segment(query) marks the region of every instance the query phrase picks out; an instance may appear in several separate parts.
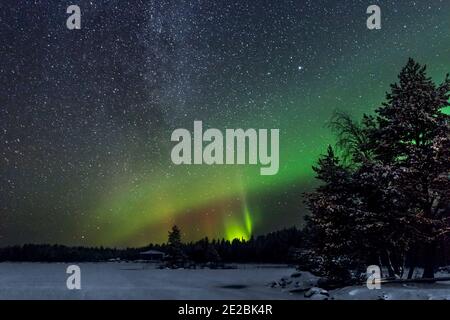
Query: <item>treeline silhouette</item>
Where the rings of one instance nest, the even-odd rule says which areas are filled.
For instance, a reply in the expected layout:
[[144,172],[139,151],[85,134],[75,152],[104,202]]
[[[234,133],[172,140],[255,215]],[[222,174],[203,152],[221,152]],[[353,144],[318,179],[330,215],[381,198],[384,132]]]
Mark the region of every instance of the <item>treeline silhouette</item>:
[[[220,261],[225,263],[240,262],[288,263],[292,262],[291,253],[302,246],[302,232],[294,227],[251,238],[250,240],[236,239],[231,241],[223,239],[219,240],[205,238],[195,242],[181,244],[183,252],[187,259],[195,263],[216,262]],[[122,249],[99,247],[71,247],[62,245],[30,244],[0,248],[0,262],[100,262],[118,259],[125,261],[134,261],[144,258],[140,253],[149,250],[156,250],[166,253],[170,252],[169,244],[164,244],[152,244],[139,248],[126,248]]]
[[[292,253],[297,249],[302,247],[303,232],[294,227],[252,238],[246,241],[235,239],[231,242],[227,240],[213,240],[209,243],[210,247],[208,251],[208,239],[204,239],[194,243],[187,244],[185,248],[185,253],[195,261],[200,262],[213,261],[214,257],[210,258],[211,254],[211,248],[216,249],[218,256],[215,258],[223,262],[250,262],[273,263],[284,263],[293,262],[292,258]],[[207,256],[203,256],[204,252]]]

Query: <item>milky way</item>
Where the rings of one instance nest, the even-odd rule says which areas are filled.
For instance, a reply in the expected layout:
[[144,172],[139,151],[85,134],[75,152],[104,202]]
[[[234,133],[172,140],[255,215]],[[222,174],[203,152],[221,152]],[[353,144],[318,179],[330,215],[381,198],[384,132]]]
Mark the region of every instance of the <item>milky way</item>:
[[[305,210],[302,204],[302,193],[311,189],[315,184],[311,165],[334,139],[326,125],[335,110],[344,110],[357,117],[372,111],[383,102],[385,92],[409,57],[428,65],[429,74],[439,83],[450,69],[450,1],[334,1],[235,0],[147,1],[11,1],[0,3],[0,109],[0,193],[0,245],[28,243],[58,243],[76,245],[134,246],[164,241],[171,225],[179,224],[185,240],[193,240],[206,236],[213,238],[245,238],[301,223]],[[260,176],[256,166],[174,166],[170,159],[170,133],[177,128],[191,128],[195,120],[203,121],[206,126],[218,128],[280,128],[280,170],[276,176]],[[382,9],[382,29],[370,31],[366,26],[366,8],[377,3]],[[82,12],[82,30],[67,30],[66,7],[78,3]]]

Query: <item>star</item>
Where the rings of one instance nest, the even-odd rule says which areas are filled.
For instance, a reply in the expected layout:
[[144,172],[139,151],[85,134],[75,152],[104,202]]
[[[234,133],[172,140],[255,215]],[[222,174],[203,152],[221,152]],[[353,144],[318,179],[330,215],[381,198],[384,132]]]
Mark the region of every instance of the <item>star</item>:
[[[448,73],[448,32],[450,1],[416,1],[413,9],[409,0],[385,1],[383,8],[383,32],[375,34],[366,29],[362,0],[349,0],[344,7],[333,0],[315,1],[268,1],[263,11],[257,1],[226,0],[210,5],[207,0],[157,1],[80,1],[82,28],[76,32],[66,29],[66,7],[64,1],[41,0],[37,1],[6,1],[2,8],[6,13],[2,19],[0,73],[1,92],[0,99],[0,246],[28,243],[52,243],[115,246],[136,246],[165,241],[171,222],[179,224],[188,241],[201,237],[218,238],[249,235],[245,224],[247,212],[255,235],[302,223],[307,212],[298,195],[310,190],[315,182],[313,168],[318,157],[335,138],[325,125],[334,109],[356,114],[369,113],[385,99],[384,94],[395,73],[411,55],[429,66],[435,74]],[[261,179],[258,169],[252,166],[207,168],[203,166],[175,167],[170,158],[171,143],[170,134],[175,128],[190,128],[195,120],[221,130],[231,128],[280,129],[280,171],[270,179]]]

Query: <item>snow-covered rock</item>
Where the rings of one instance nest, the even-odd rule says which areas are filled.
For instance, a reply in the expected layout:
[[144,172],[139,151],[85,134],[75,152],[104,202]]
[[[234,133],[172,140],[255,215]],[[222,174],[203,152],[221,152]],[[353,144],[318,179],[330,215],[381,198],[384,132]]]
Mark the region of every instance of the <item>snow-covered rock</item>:
[[313,287],[317,286],[318,280],[319,278],[315,276],[309,272],[305,272],[294,272],[291,276],[282,278],[278,281],[270,283],[269,286],[273,288],[279,287],[280,288],[285,289],[292,293],[302,293],[312,288]]
[[313,287],[304,293],[304,297],[307,298],[316,299],[314,300],[321,299],[326,299],[330,296],[329,295],[328,291],[321,288],[315,287]]

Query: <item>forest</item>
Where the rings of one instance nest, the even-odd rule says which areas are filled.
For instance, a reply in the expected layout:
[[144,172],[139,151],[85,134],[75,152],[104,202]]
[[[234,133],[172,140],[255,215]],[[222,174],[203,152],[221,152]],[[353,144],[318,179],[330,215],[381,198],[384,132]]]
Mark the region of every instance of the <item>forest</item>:
[[295,227],[251,238],[247,241],[240,239],[235,239],[231,241],[223,239],[217,240],[211,240],[205,238],[195,242],[183,243],[180,234],[180,229],[174,225],[174,229],[170,232],[168,242],[164,244],[153,244],[140,248],[126,248],[122,249],[98,247],[93,248],[81,247],[71,247],[59,245],[42,245],[30,244],[0,248],[0,261],[55,262],[104,262],[112,259],[116,260],[133,261],[142,259],[140,253],[149,250],[156,250],[168,253],[168,261],[178,258],[173,249],[179,250],[181,259],[180,264],[193,263],[221,262],[225,263],[238,262],[284,263],[293,262],[295,249],[302,246],[302,232]]
[[437,264],[448,263],[446,251],[450,226],[450,137],[448,108],[450,95],[450,79],[448,73],[441,84],[437,84],[428,76],[426,67],[410,58],[398,76],[398,82],[392,84],[383,104],[375,110],[375,114],[365,115],[357,122],[347,114],[337,112],[329,125],[338,139],[335,147],[330,146],[313,169],[321,183],[315,191],[306,195],[306,203],[310,212],[305,230],[309,243],[301,258],[306,263],[317,273],[336,283],[347,283],[372,264],[384,267],[388,274],[381,276],[393,278],[402,278],[408,270],[407,278],[413,277],[415,267],[424,267],[422,277],[428,279],[434,278]]

